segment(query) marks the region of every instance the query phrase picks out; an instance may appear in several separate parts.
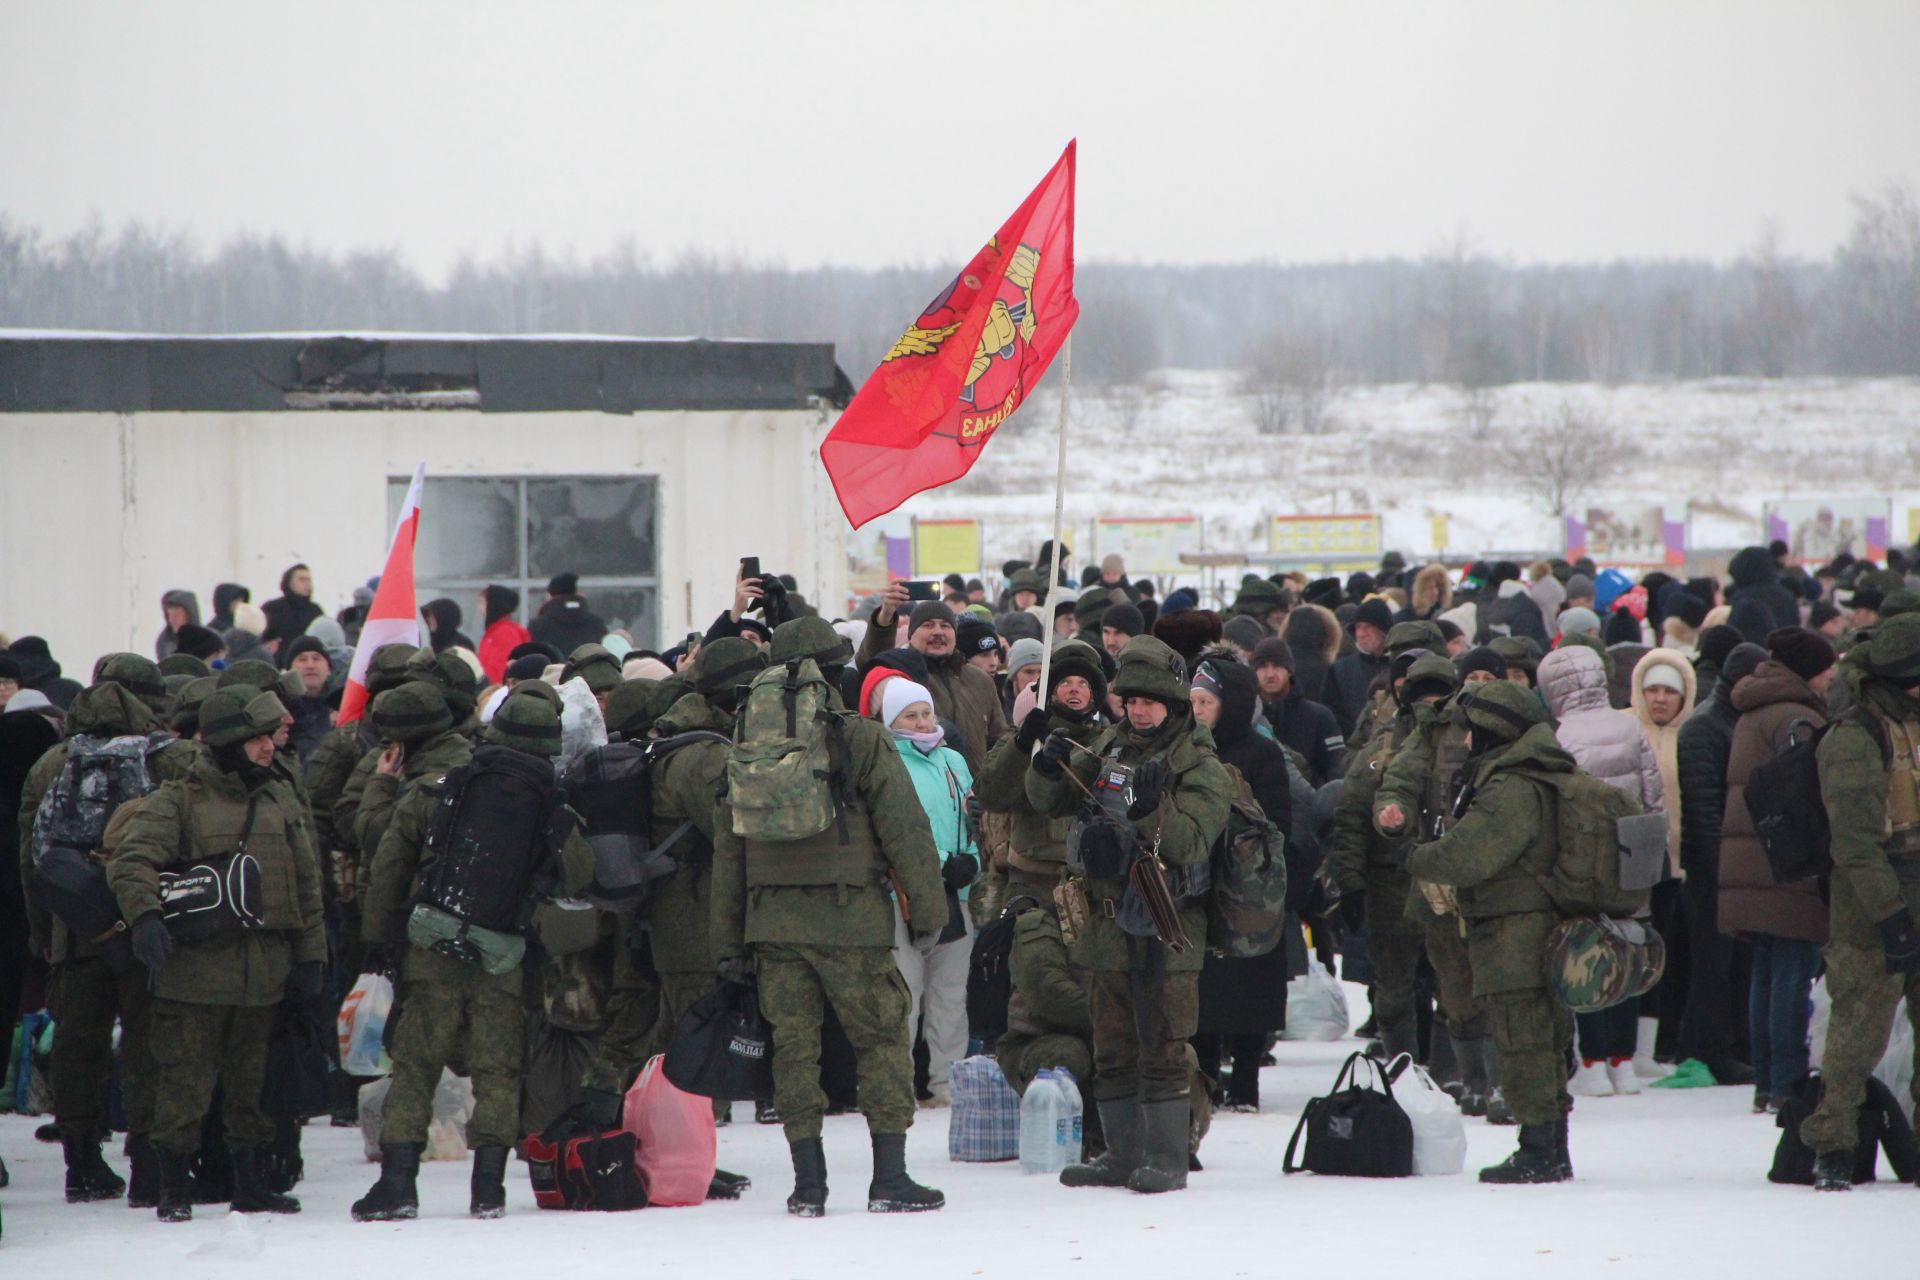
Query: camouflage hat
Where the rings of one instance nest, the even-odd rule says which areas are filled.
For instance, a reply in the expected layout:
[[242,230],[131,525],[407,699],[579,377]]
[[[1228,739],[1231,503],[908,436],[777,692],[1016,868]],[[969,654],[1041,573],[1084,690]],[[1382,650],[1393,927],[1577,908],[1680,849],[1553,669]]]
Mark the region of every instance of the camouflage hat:
[[1446,637],[1437,624],[1430,621],[1407,621],[1393,624],[1387,632],[1386,651],[1390,657],[1395,657],[1408,650],[1415,649],[1425,649],[1436,654],[1445,653],[1447,646]]
[[620,660],[601,644],[588,642],[574,649],[570,655],[561,676],[562,684],[576,677],[583,679],[591,691],[597,695],[611,691],[622,680]]
[[1009,580],[1009,588],[1011,592],[1030,591],[1038,595],[1045,592],[1045,580],[1038,571],[1031,569],[1021,569],[1012,574]]
[[306,698],[305,685],[300,676],[292,671],[281,672],[278,684],[278,692],[283,702],[290,708]]
[[103,683],[118,685],[134,695],[144,706],[158,714],[166,712],[169,694],[156,664],[151,660],[132,653],[115,653],[103,658],[95,667],[95,686]]
[[1487,645],[1502,657],[1510,667],[1519,667],[1531,677],[1535,675],[1539,662],[1544,655],[1538,642],[1529,637],[1499,636],[1490,640]]
[[158,670],[162,677],[184,675],[194,679],[212,674],[212,670],[204,660],[191,654],[176,652],[158,662]]
[[450,713],[457,723],[472,714],[478,699],[478,680],[471,665],[451,650],[435,653],[429,648],[421,648],[407,660],[406,669],[409,680],[426,682],[438,688],[442,693]]
[[390,742],[418,742],[450,730],[455,722],[442,689],[423,680],[414,680],[381,694],[373,700],[369,717],[374,731],[384,740]]
[[774,628],[770,649],[771,663],[782,664],[798,659],[811,659],[823,667],[844,667],[853,660],[852,646],[823,618],[813,616],[793,619]]
[[190,738],[200,731],[200,710],[205,702],[218,688],[218,678],[210,674],[191,680],[177,692],[169,714],[170,727],[180,736]]
[[557,708],[563,707],[563,700],[556,687],[541,679],[527,679],[513,686],[512,693],[519,693],[542,698]]
[[1596,1012],[1645,994],[1660,980],[1666,964],[1666,948],[1659,933],[1642,921],[1576,916],[1557,925],[1548,938],[1545,956],[1548,981],[1557,998],[1574,1013]]
[[500,704],[482,736],[486,742],[537,756],[550,757],[560,753],[562,739],[561,719],[558,708],[544,698],[515,690]]
[[1469,726],[1502,741],[1515,741],[1532,727],[1547,722],[1547,714],[1538,697],[1528,690],[1509,681],[1495,681],[1470,686],[1462,690],[1456,704],[1463,712]]
[[696,691],[704,696],[711,696],[749,682],[753,675],[768,665],[767,655],[760,647],[749,641],[735,637],[721,637],[701,646],[689,671]]
[[1090,627],[1098,624],[1112,603],[1112,588],[1097,584],[1083,591],[1074,605],[1077,624],[1083,627]]
[[1259,616],[1281,609],[1286,605],[1286,595],[1279,585],[1266,578],[1249,576],[1243,583],[1231,607],[1231,612]]
[[1139,636],[1129,642],[1119,658],[1117,672],[1111,684],[1112,693],[1123,698],[1133,696],[1153,698],[1172,705],[1187,706],[1190,702],[1190,686],[1186,662],[1167,644],[1153,636]]
[[397,643],[382,646],[372,654],[365,676],[365,683],[370,696],[375,696],[406,683],[411,677],[408,664],[418,651],[414,646]]
[[605,725],[609,736],[635,740],[644,738],[655,717],[649,713],[653,692],[662,681],[634,679],[623,681],[608,695],[604,712]]
[[216,688],[199,706],[199,732],[203,742],[215,747],[245,742],[257,737],[274,733],[280,728],[285,714],[279,699],[270,693],[257,691],[245,683]]
[[1451,660],[1433,653],[1427,653],[1409,666],[1400,693],[1401,704],[1409,706],[1420,698],[1428,696],[1450,697],[1460,686],[1460,677],[1457,669]]
[[1905,614],[1920,613],[1920,592],[1909,588],[1903,588],[1889,593],[1884,598],[1879,613],[1880,619],[1884,620]]
[[1889,619],[1883,616],[1867,646],[1865,660],[1867,672],[1874,677],[1903,684],[1920,683],[1920,614],[1906,613]]
[[280,672],[270,663],[256,659],[243,659],[230,665],[219,674],[219,687],[224,688],[242,685],[265,691],[277,690],[280,686]]

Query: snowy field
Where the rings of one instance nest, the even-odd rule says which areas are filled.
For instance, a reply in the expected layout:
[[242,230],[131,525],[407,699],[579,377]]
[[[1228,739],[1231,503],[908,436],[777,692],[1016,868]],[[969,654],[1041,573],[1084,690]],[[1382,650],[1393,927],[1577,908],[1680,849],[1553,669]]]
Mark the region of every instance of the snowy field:
[[[1016,1164],[964,1165],[946,1159],[946,1111],[922,1111],[909,1140],[909,1169],[949,1197],[943,1212],[880,1218],[863,1209],[870,1164],[863,1121],[854,1115],[826,1121],[830,1190],[827,1218],[809,1223],[784,1214],[791,1173],[779,1128],[737,1123],[719,1131],[720,1164],[755,1180],[740,1202],[602,1215],[537,1211],[522,1163],[509,1166],[509,1216],[493,1223],[467,1220],[467,1165],[426,1164],[421,1175],[422,1220],[401,1224],[353,1224],[346,1209],[373,1181],[357,1131],[308,1126],[301,1216],[243,1218],[205,1206],[190,1225],[167,1226],[123,1204],[64,1205],[59,1148],[32,1141],[33,1118],[0,1116],[0,1147],[10,1166],[0,1276],[64,1280],[180,1280],[237,1276],[282,1280],[465,1276],[636,1275],[824,1279],[1103,1276],[1203,1280],[1290,1275],[1413,1276],[1432,1278],[1657,1276],[1702,1280],[1825,1276],[1901,1280],[1920,1274],[1920,1189],[1888,1181],[1832,1196],[1764,1180],[1778,1133],[1771,1118],[1749,1114],[1749,1088],[1666,1091],[1578,1101],[1570,1140],[1577,1181],[1553,1187],[1482,1187],[1472,1173],[1512,1151],[1516,1131],[1469,1119],[1466,1174],[1379,1182],[1281,1174],[1283,1150],[1306,1099],[1325,1091],[1356,1039],[1333,1043],[1283,1043],[1263,1077],[1261,1114],[1216,1116],[1188,1191],[1159,1197],[1061,1187],[1050,1178],[1021,1176]],[[1365,996],[1349,987],[1357,1017]]]

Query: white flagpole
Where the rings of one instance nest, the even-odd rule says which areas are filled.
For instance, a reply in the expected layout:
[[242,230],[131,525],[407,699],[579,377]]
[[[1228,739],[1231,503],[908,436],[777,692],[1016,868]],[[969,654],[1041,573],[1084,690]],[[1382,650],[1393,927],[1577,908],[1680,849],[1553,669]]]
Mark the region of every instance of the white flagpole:
[[1047,694],[1054,638],[1053,612],[1059,605],[1054,593],[1061,589],[1059,584],[1061,563],[1064,553],[1062,545],[1063,529],[1064,489],[1067,464],[1067,435],[1071,365],[1071,331],[1062,346],[1062,379],[1059,417],[1055,504],[1052,531],[1052,556],[1047,568],[1048,579],[1043,600],[1043,653],[1042,670],[1035,704],[1043,710],[1048,706]]

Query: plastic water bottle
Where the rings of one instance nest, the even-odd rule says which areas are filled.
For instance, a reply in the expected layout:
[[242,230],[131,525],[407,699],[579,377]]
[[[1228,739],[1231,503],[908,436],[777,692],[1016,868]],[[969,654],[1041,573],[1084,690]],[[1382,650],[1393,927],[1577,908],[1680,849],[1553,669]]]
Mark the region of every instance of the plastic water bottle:
[[1058,1135],[1061,1121],[1068,1116],[1068,1101],[1053,1069],[1043,1069],[1031,1083],[1021,1101],[1020,1113],[1019,1163],[1022,1174],[1042,1174],[1055,1173],[1064,1166]]
[[1062,1092],[1068,1107],[1068,1115],[1061,1120],[1055,1140],[1063,1149],[1063,1165],[1078,1163],[1082,1160],[1084,1133],[1084,1101],[1071,1072],[1064,1067],[1054,1069],[1055,1080]]

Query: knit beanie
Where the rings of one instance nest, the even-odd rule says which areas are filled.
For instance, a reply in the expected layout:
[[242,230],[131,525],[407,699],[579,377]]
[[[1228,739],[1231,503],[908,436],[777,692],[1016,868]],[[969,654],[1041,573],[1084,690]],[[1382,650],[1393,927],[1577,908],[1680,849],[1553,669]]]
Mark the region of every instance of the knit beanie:
[[1041,664],[1045,656],[1045,649],[1041,641],[1035,638],[1022,638],[1014,641],[1010,648],[1007,665],[1008,672],[1017,672],[1025,666]]
[[1559,631],[1564,636],[1585,634],[1597,636],[1601,628],[1600,618],[1593,610],[1585,607],[1577,606],[1563,610],[1559,618]]
[[1037,642],[1043,639],[1045,629],[1040,618],[1029,612],[1015,611],[1003,615],[998,619],[997,626],[1000,635],[1010,643],[1023,639],[1031,639]]
[[956,626],[956,648],[962,657],[970,659],[981,654],[996,652],[999,647],[998,634],[990,623],[970,614],[962,614]]
[[1764,647],[1746,642],[1739,642],[1729,651],[1720,665],[1721,683],[1730,690],[1740,680],[1752,675],[1761,663],[1769,660],[1770,655]]
[[1460,679],[1464,682],[1468,675],[1477,671],[1489,672],[1495,679],[1505,680],[1508,676],[1508,662],[1497,650],[1489,646],[1480,646],[1463,653],[1455,662]]
[[909,637],[922,626],[934,621],[943,621],[951,625],[955,622],[953,611],[942,601],[922,601],[915,606],[910,615],[908,633]]
[[1252,650],[1249,665],[1256,670],[1263,665],[1280,666],[1292,674],[1296,670],[1292,648],[1284,638],[1270,636],[1260,641]]
[[932,693],[924,686],[904,677],[899,677],[886,683],[880,691],[880,723],[890,728],[897,717],[916,703],[924,702],[931,706],[933,702]]
[[1787,667],[1804,680],[1811,680],[1835,664],[1838,655],[1830,641],[1818,633],[1799,627],[1782,627],[1765,636],[1764,646],[1772,658]]
[[1141,635],[1146,629],[1144,619],[1140,609],[1131,603],[1122,603],[1109,606],[1101,620],[1102,628],[1112,628],[1130,637]]
[[1225,640],[1239,648],[1250,652],[1264,640],[1270,638],[1270,634],[1264,625],[1255,617],[1244,614],[1238,614],[1227,619],[1222,626],[1222,633]]
[[1390,631],[1394,625],[1391,608],[1384,599],[1376,597],[1365,601],[1359,605],[1350,620],[1349,627],[1356,627],[1363,623],[1373,626],[1383,633]]
[[1568,577],[1565,584],[1567,598],[1592,598],[1595,594],[1594,580],[1581,573],[1574,573]]

